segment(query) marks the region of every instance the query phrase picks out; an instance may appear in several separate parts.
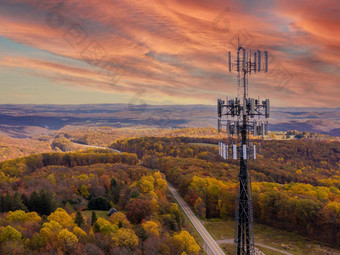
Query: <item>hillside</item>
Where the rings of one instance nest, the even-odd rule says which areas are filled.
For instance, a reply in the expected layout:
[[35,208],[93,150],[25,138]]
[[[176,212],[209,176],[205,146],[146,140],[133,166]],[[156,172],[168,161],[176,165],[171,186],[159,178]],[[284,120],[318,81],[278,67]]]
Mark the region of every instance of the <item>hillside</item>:
[[[204,105],[179,105],[159,106],[127,104],[99,104],[97,105],[0,105],[0,131],[4,132],[13,137],[23,138],[46,133],[52,130],[61,130],[70,127],[80,126],[87,127],[94,127],[107,126],[117,128],[131,127],[154,128],[174,128],[197,127],[216,127],[216,107]],[[334,136],[339,136],[340,116],[340,108],[277,108],[273,107],[271,117],[270,126],[270,130],[275,131],[283,131],[292,130],[313,132],[317,132]]]
[[[339,176],[340,142],[335,142],[303,140],[299,141],[269,141],[263,142],[263,156],[254,162],[249,163],[253,182],[253,197],[255,221],[273,227],[295,232],[308,237],[340,248],[340,241],[338,233],[340,218],[340,187]],[[218,155],[218,149],[214,139],[197,139],[196,138],[141,138],[120,140],[112,144],[112,148],[135,153],[143,160],[143,164],[149,168],[161,170],[167,177],[169,181],[175,185],[186,200],[202,218],[212,219],[216,218],[229,219],[234,217],[235,203],[237,189],[238,161],[229,160],[224,163]]]
[[[194,255],[198,255],[201,249],[191,234],[186,230],[177,204],[173,203],[169,196],[164,175],[157,171],[153,171],[137,164],[137,159],[136,155],[125,153],[118,154],[103,150],[91,150],[74,153],[43,153],[0,163],[0,254],[136,254],[170,254],[180,255],[184,253]],[[113,209],[112,215],[107,214]]]
[[[63,208],[70,217],[75,221],[75,211],[80,210],[87,218],[83,227],[90,243],[107,251],[111,249],[118,251],[113,247],[104,247],[97,241],[104,242],[106,234],[99,229],[97,233],[101,233],[94,242],[89,219],[92,210],[88,211],[91,198],[104,197],[112,205],[124,213],[131,225],[126,229],[132,229],[140,240],[138,225],[129,214],[131,208],[127,207],[137,197],[150,202],[155,214],[144,216],[147,221],[153,221],[162,229],[157,240],[151,239],[150,245],[163,240],[168,247],[181,251],[185,248],[176,248],[166,236],[170,232],[170,237],[178,234],[178,227],[191,227],[186,223],[177,221],[177,228],[174,220],[169,219],[171,200],[163,186],[161,193],[158,187],[163,181],[155,179],[154,173],[160,170],[162,179],[167,178],[178,190],[182,196],[208,226],[218,222],[227,227],[227,232],[215,232],[216,227],[212,228],[212,234],[231,238],[229,228],[234,216],[237,188],[238,162],[232,161],[223,162],[218,155],[217,142],[224,139],[224,135],[211,128],[162,129],[150,128],[143,129],[98,127],[82,128],[66,128],[62,131],[54,131],[39,138],[28,138],[22,139],[6,137],[7,139],[35,141],[48,145],[45,153],[0,162],[0,190],[4,203],[0,206],[4,226],[10,225],[28,239],[27,244],[19,245],[20,249],[40,249],[65,250],[70,249],[51,241],[58,236],[47,236],[38,247],[28,243],[38,240],[41,230],[37,226],[32,229],[24,219],[24,228],[20,228],[17,220],[10,221],[7,211],[24,210],[29,218],[29,211],[44,215],[52,215],[57,207]],[[256,234],[262,241],[280,249],[276,242],[290,243],[286,248],[294,254],[304,254],[295,251],[304,251],[303,246],[292,240],[313,239],[307,243],[313,247],[320,245],[321,252],[332,251],[328,246],[340,247],[338,232],[340,219],[340,179],[339,174],[340,142],[324,139],[311,139],[306,132],[306,139],[288,140],[253,140],[262,144],[262,155],[258,155],[258,160],[249,162],[253,185],[253,198],[256,226],[264,231]],[[37,197],[47,197],[51,203],[49,209],[33,207],[30,201],[36,192]],[[92,144],[107,146],[127,153],[116,154],[109,150],[97,149],[74,151],[84,148],[81,144]],[[81,244],[86,246],[87,242],[74,232],[74,225],[70,224],[64,228],[76,236],[78,241],[71,249],[80,249]],[[123,248],[133,252],[142,248],[138,244]],[[119,186],[119,194],[112,190],[112,178]],[[273,239],[264,233],[274,232],[281,236]],[[36,218],[40,225],[52,221],[44,219]],[[104,213],[97,210],[98,217],[107,219]],[[31,147],[39,150],[40,144],[30,143]],[[152,204],[153,198],[160,199],[157,206]],[[285,233],[293,233],[290,239],[284,238]],[[114,218],[108,223],[114,229]],[[141,176],[154,176],[152,181]],[[70,152],[52,152],[52,148],[58,151],[62,150]],[[191,231],[199,244],[200,239]],[[119,232],[113,231],[111,237]],[[228,245],[224,245],[225,249],[229,251]],[[64,213],[61,208],[58,213]]]

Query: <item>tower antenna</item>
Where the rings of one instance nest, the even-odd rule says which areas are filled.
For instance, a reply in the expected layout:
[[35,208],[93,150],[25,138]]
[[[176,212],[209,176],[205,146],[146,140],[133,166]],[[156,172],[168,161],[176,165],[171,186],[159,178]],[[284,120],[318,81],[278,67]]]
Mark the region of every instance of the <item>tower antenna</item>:
[[[253,209],[252,202],[250,174],[248,168],[248,160],[251,158],[256,159],[256,144],[248,142],[250,133],[255,137],[259,136],[263,137],[268,134],[268,122],[260,117],[269,118],[270,110],[269,98],[261,102],[260,99],[248,98],[248,77],[249,75],[268,71],[268,52],[264,50],[264,61],[261,61],[261,50],[254,51],[254,57],[252,58],[252,51],[244,48],[240,45],[238,37],[238,45],[236,62],[232,60],[231,52],[228,53],[229,72],[236,71],[238,79],[238,90],[242,87],[243,93],[234,99],[228,100],[217,99],[218,117],[218,131],[227,133],[228,137],[234,137],[239,138],[239,144],[228,145],[224,142],[219,142],[219,152],[221,157],[225,160],[229,159],[230,154],[235,161],[238,157],[240,161],[239,181],[240,187],[238,198],[236,202],[235,233],[235,237],[234,242],[236,255],[255,255],[254,240]],[[254,119],[257,115],[258,119]]]

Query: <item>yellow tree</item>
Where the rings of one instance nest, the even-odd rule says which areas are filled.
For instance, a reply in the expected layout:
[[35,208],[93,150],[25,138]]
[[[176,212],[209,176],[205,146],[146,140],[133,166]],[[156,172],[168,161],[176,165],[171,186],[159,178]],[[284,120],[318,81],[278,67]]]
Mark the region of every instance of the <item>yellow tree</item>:
[[42,228],[40,230],[40,236],[45,240],[43,241],[48,241],[53,243],[56,239],[59,232],[61,231],[62,227],[58,222],[54,221],[50,221],[43,224]]
[[9,211],[6,217],[6,219],[10,222],[16,221],[23,222],[25,221],[26,217],[26,213],[22,210],[17,210],[13,212],[11,211]]
[[130,228],[131,226],[131,225],[125,214],[121,212],[116,212],[110,216],[109,220],[112,224],[116,225],[120,228],[122,227],[126,228]]
[[204,202],[200,196],[196,201],[194,207],[195,210],[201,218],[205,218],[206,216],[206,206]]
[[86,232],[82,229],[77,226],[75,226],[72,231],[73,234],[77,236],[78,239],[80,239],[84,240],[87,236]]
[[49,215],[47,219],[50,221],[54,221],[59,223],[61,226],[66,228],[69,227],[73,227],[74,225],[73,219],[72,218],[65,210],[61,208],[57,208],[56,211]]
[[334,245],[337,243],[338,233],[338,227],[340,224],[340,204],[337,202],[330,202],[321,210],[321,214],[323,219],[323,222],[327,227],[331,233],[332,241]]
[[164,191],[165,191],[167,187],[167,183],[163,178],[161,173],[159,172],[155,172],[153,175],[155,179],[155,182],[159,190]]
[[79,190],[80,195],[84,198],[86,199],[88,198],[90,194],[88,190],[88,187],[87,186],[83,184],[83,186],[82,184]]
[[110,223],[109,221],[103,218],[98,218],[96,223],[97,223],[99,227],[99,231],[104,235],[112,233],[117,233],[118,229],[118,226]]
[[152,221],[147,221],[143,223],[142,222],[142,226],[145,231],[148,234],[146,235],[157,236],[158,238],[159,234],[159,230],[160,232],[159,226],[156,222]]
[[76,246],[78,242],[78,238],[73,233],[66,229],[64,229],[60,231],[57,237],[59,244],[63,247],[67,249],[71,249],[75,247]]
[[180,249],[188,254],[198,254],[200,250],[200,248],[198,244],[196,243],[195,239],[191,236],[189,232],[185,231],[181,231],[180,233],[173,236],[172,241],[173,245],[178,249]]
[[41,221],[41,217],[35,212],[33,212],[25,213],[25,212],[21,210],[17,210],[13,212],[11,211],[7,213],[6,219],[10,222],[12,222],[17,221],[22,223],[27,222],[35,223]]
[[145,193],[149,192],[154,191],[154,183],[155,181],[153,177],[151,176],[143,176],[137,183],[138,187],[140,191],[140,192]]
[[130,229],[128,229],[122,228],[118,230],[117,234],[116,234],[112,237],[112,241],[115,247],[116,246],[127,246],[125,247],[133,248],[138,245],[138,242],[139,240],[134,231]]
[[0,236],[0,241],[1,243],[7,241],[17,241],[22,239],[22,234],[14,228],[10,226],[7,226],[1,231]]

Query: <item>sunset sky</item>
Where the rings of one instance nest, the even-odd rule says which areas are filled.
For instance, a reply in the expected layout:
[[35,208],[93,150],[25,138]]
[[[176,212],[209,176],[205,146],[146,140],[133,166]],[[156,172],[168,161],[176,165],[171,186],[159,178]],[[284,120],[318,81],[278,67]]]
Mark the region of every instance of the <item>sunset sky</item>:
[[227,68],[227,51],[236,52],[238,35],[242,45],[250,49],[269,50],[269,73],[250,76],[250,91],[252,97],[271,98],[273,106],[316,107],[340,107],[340,0],[334,0],[175,0],[0,0],[0,103],[71,104],[98,103],[129,103],[144,102],[150,104],[215,104],[217,98],[237,95],[236,74],[229,74]]

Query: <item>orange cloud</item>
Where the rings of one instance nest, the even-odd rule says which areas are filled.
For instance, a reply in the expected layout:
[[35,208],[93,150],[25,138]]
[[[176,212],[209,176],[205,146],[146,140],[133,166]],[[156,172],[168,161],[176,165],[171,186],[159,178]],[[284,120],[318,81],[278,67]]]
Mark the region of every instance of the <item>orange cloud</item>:
[[[25,45],[63,57],[66,62],[57,63],[49,59],[32,59],[13,57],[10,51],[0,63],[3,66],[24,68],[51,81],[113,93],[121,93],[132,94],[140,91],[151,98],[160,97],[169,98],[177,103],[194,102],[214,103],[215,99],[224,95],[235,95],[236,89],[234,76],[227,75],[227,52],[236,48],[238,34],[242,44],[254,48],[268,49],[271,55],[270,71],[267,76],[252,77],[250,82],[253,93],[262,93],[266,97],[271,97],[278,106],[290,104],[304,106],[336,106],[339,93],[339,55],[340,43],[338,38],[340,22],[337,13],[330,11],[340,9],[335,0],[328,0],[322,5],[315,1],[301,1],[301,5],[297,6],[296,1],[277,0],[267,7],[262,0],[246,5],[240,1],[200,0],[135,1],[131,0],[111,1],[79,0],[58,1],[24,0],[14,0],[4,4],[0,12],[0,35]],[[66,61],[82,61],[82,65],[76,66],[70,64]]]

